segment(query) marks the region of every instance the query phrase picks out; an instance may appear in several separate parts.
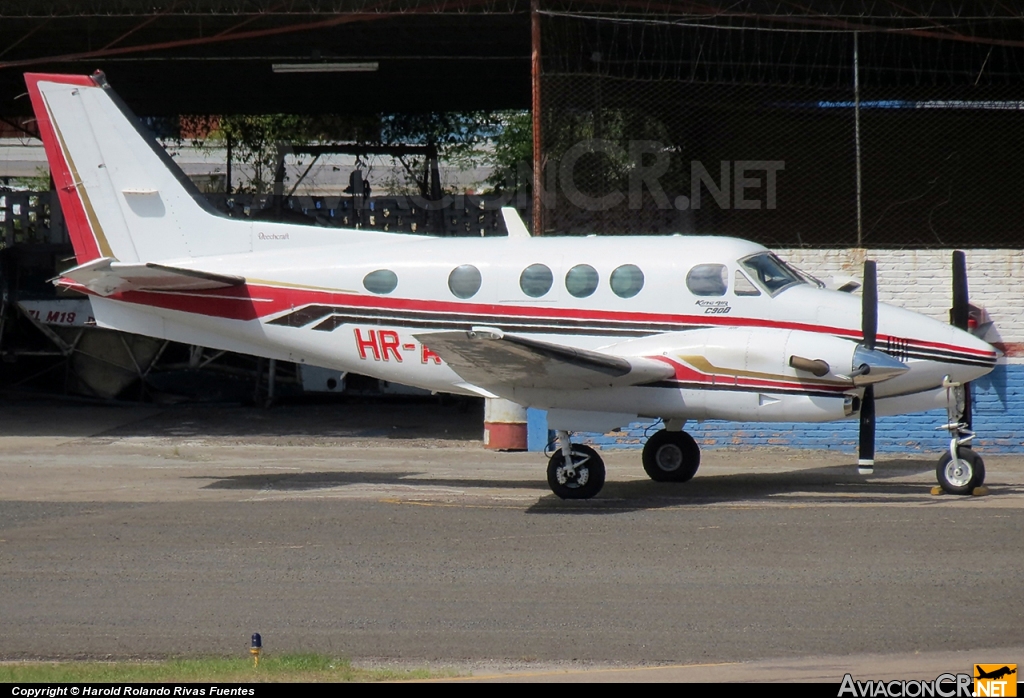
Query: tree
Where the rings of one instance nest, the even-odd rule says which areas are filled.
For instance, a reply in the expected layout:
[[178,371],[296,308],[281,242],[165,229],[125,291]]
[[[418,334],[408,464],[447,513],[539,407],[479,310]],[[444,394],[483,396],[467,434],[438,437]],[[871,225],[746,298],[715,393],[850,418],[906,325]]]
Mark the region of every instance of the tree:
[[[463,170],[474,167],[477,163],[486,161],[494,137],[501,132],[502,125],[499,116],[486,112],[444,112],[417,114],[385,114],[380,117],[379,145],[420,145],[433,146],[437,149],[438,159],[452,169]],[[430,164],[424,157],[398,156],[394,158],[403,168],[406,175],[406,184],[413,186],[423,198],[430,198]]]
[[304,117],[278,114],[274,115],[240,115],[221,117],[218,130],[224,139],[230,139],[232,161],[249,167],[252,173],[247,183],[238,187],[237,191],[258,194],[269,193],[273,188],[275,171],[278,159],[279,142],[298,142],[306,126]]
[[[503,134],[519,134],[523,127],[522,114],[515,112],[441,112],[418,114],[383,114],[364,116],[325,115],[317,116],[287,115],[234,115],[215,117],[179,117],[174,138],[180,143],[187,139],[196,147],[221,146],[230,138],[232,162],[241,166],[248,176],[235,191],[260,194],[273,191],[275,172],[281,147],[291,144],[349,144],[357,146],[392,146],[403,145],[430,146],[435,148],[443,169],[460,171],[494,161],[496,152],[507,150],[512,146],[502,145]],[[399,155],[392,160],[402,174],[390,183],[392,193],[407,193],[410,188],[425,198],[431,198],[431,162],[425,156]],[[502,156],[511,164],[517,156],[509,152]],[[526,138],[529,142],[529,118],[526,114]],[[164,132],[169,129],[161,122]]]
[[487,182],[498,192],[510,190],[516,194],[521,189],[526,192],[532,192],[532,178],[523,175],[528,172],[532,172],[533,148],[533,137],[532,114],[528,111],[504,112],[500,115],[501,129],[494,141],[493,157],[494,169]]

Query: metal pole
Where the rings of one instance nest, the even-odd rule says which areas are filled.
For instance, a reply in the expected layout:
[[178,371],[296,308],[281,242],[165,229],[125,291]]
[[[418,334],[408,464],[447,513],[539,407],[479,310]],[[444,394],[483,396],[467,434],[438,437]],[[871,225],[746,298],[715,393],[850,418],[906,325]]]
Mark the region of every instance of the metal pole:
[[232,139],[229,132],[226,136],[226,189],[225,193],[229,195],[232,193]]
[[272,358],[269,359],[268,378],[268,392],[266,406],[269,407],[273,401],[275,396],[276,368],[276,359]]
[[532,46],[531,63],[532,89],[532,125],[533,147],[533,236],[542,236],[544,228],[543,223],[542,189],[543,185],[542,166],[541,101],[541,68],[540,45],[541,38],[540,25],[539,0],[531,0],[531,42]]
[[855,129],[856,190],[857,228],[857,248],[863,248],[862,199],[861,139],[860,126],[860,104],[859,71],[858,32],[853,32],[853,67],[854,89]]

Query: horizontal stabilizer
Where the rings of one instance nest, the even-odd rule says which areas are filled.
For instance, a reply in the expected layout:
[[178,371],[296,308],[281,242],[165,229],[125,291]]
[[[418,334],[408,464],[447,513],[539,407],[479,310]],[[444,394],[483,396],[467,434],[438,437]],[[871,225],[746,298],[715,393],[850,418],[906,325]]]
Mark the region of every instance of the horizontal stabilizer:
[[438,355],[468,383],[485,388],[505,386],[520,388],[581,389],[636,385],[664,379],[674,374],[673,368],[665,363],[641,357],[626,357],[534,340],[504,333],[497,329],[475,328],[470,331],[433,332],[416,335],[417,339]]
[[220,274],[153,263],[123,263],[109,257],[97,259],[64,272],[61,278],[73,281],[102,296],[106,296],[126,291],[164,291],[168,292],[205,290],[238,286],[245,283],[244,277]]

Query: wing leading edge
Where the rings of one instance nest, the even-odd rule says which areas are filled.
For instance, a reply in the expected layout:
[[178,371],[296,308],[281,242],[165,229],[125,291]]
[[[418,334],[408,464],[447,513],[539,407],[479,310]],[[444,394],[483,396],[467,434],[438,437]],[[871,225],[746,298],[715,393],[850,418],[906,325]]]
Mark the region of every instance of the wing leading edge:
[[675,371],[666,363],[641,357],[626,357],[534,340],[508,334],[494,328],[474,328],[469,331],[457,331],[416,334],[417,339],[447,362],[451,368],[469,383],[486,389],[510,386],[518,388],[587,389],[636,385],[669,378]]

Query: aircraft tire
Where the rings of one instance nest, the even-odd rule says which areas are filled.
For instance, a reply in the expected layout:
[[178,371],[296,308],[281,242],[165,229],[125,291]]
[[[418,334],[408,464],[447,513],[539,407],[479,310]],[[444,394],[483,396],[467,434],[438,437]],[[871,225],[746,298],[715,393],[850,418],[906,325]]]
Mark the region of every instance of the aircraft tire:
[[565,472],[565,464],[561,450],[556,450],[549,460],[547,471],[549,485],[553,493],[562,499],[590,499],[601,491],[605,481],[605,466],[602,459],[594,449],[582,444],[573,444],[571,448],[575,469],[575,477],[568,477]]
[[700,448],[692,437],[684,431],[661,430],[654,433],[648,440],[644,447],[642,457],[643,468],[651,479],[660,482],[686,482],[693,478],[700,466]]
[[944,491],[951,494],[964,495],[971,495],[974,489],[984,483],[986,473],[984,463],[981,457],[968,447],[959,447],[958,463],[954,464],[948,451],[944,452],[939,459],[936,471],[938,482]]

